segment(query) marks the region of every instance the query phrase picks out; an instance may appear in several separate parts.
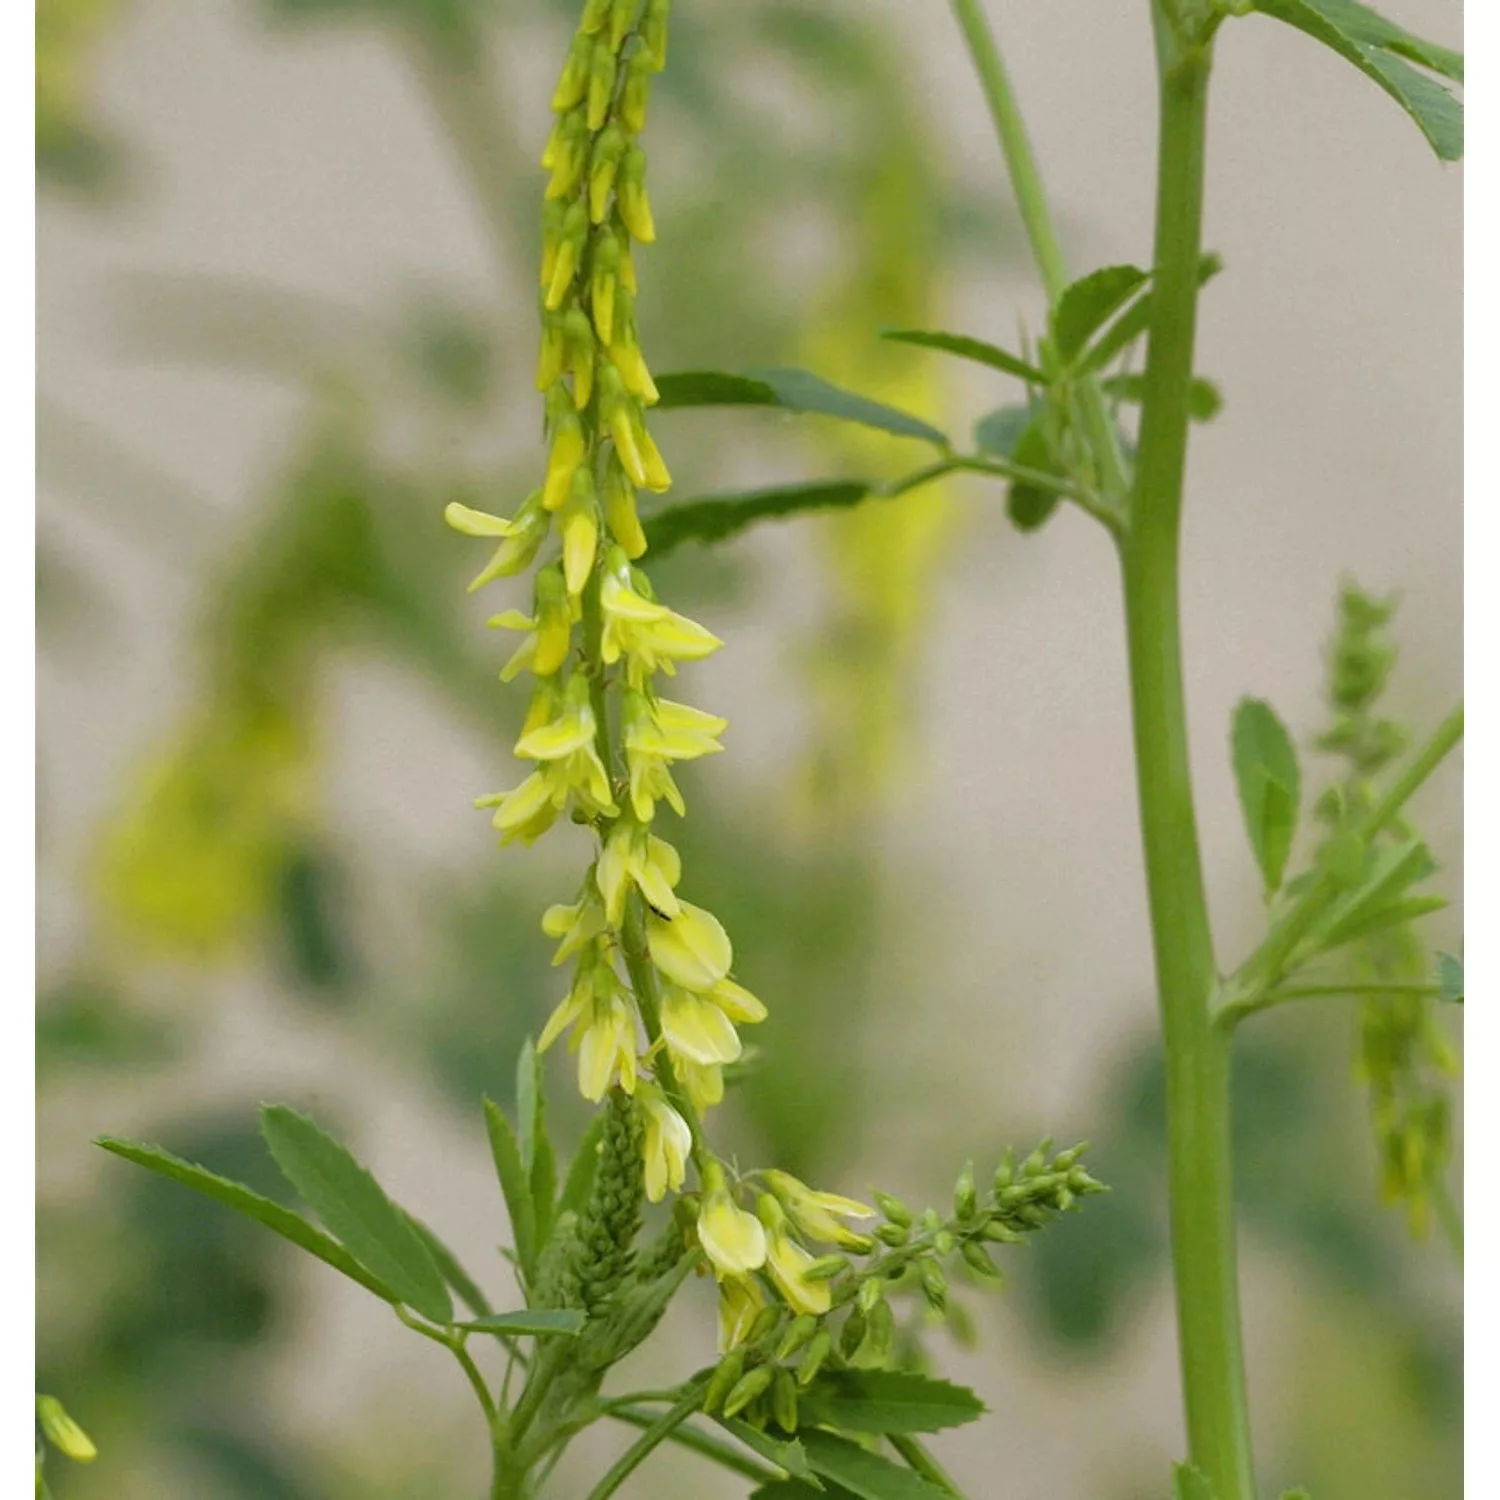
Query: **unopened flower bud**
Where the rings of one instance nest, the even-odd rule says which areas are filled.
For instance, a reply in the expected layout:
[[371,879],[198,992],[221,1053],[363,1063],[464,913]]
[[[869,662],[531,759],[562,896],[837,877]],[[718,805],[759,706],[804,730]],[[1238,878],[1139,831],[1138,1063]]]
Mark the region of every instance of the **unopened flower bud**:
[[597,137],[592,150],[589,173],[589,211],[591,221],[596,225],[602,224],[607,212],[610,197],[626,144],[625,137],[618,125],[610,124]]
[[776,1351],[776,1359],[784,1361],[808,1344],[818,1331],[820,1325],[818,1319],[810,1314],[803,1314],[791,1320]]
[[798,1426],[798,1404],[797,1387],[790,1371],[777,1366],[772,1382],[771,1391],[773,1420],[786,1433],[795,1433]]
[[737,1347],[722,1357],[705,1391],[702,1410],[710,1415],[716,1411],[741,1378],[744,1366],[744,1350]]
[[925,1259],[919,1263],[919,1274],[923,1293],[930,1306],[936,1311],[942,1312],[947,1306],[947,1281],[940,1265],[935,1260]]
[[811,1384],[832,1350],[832,1334],[825,1328],[821,1328],[808,1345],[806,1353],[799,1367],[797,1378],[798,1384],[804,1388]]
[[652,69],[649,55],[643,51],[635,51],[626,64],[625,80],[619,101],[618,116],[623,127],[632,136],[637,135],[644,129],[649,101]]
[[606,522],[614,539],[629,558],[633,559],[641,556],[647,550],[647,541],[638,516],[634,488],[619,461],[618,453],[612,453],[606,467],[602,490],[602,499]]
[[809,1280],[828,1280],[837,1276],[847,1268],[849,1263],[844,1256],[836,1254],[828,1254],[812,1261],[804,1270],[804,1277]]
[[601,41],[592,47],[587,80],[587,121],[590,131],[599,132],[605,126],[613,96],[616,74],[616,55],[606,41]]
[[586,208],[582,203],[575,203],[568,210],[563,220],[550,282],[546,291],[545,304],[547,310],[554,311],[561,307],[573,285],[587,242],[589,225]]
[[588,87],[594,45],[586,32],[580,31],[572,40],[564,67],[551,102],[552,111],[560,113],[570,110],[582,100]]
[[734,1417],[770,1387],[776,1368],[767,1364],[756,1367],[742,1376],[724,1400],[723,1414],[726,1419]]
[[640,28],[643,55],[646,56],[653,71],[660,72],[665,68],[667,55],[667,22],[670,9],[670,0],[648,0]]
[[93,1442],[83,1430],[70,1416],[57,1398],[49,1395],[39,1395],[36,1399],[37,1418],[48,1441],[59,1451],[77,1463],[90,1463],[97,1457],[97,1450]]
[[655,238],[654,222],[645,185],[646,163],[645,153],[638,144],[632,143],[624,151],[616,177],[616,199],[621,219],[632,236],[641,243],[652,243]]
[[992,1259],[982,1244],[977,1241],[966,1241],[962,1247],[961,1254],[966,1264],[980,1276],[992,1280],[998,1277],[999,1273]]

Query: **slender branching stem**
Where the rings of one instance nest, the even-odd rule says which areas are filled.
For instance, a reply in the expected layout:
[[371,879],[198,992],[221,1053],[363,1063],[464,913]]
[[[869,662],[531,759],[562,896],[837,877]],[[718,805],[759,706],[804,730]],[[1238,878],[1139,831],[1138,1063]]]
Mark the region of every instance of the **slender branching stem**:
[[890,1441],[892,1446],[914,1472],[948,1494],[962,1498],[962,1490],[920,1440],[915,1435],[891,1434]]
[[[783,1477],[779,1471],[751,1457],[732,1445],[694,1426],[680,1424],[667,1434],[669,1441],[711,1460],[727,1470],[762,1484],[773,1482]],[[604,1413],[613,1419],[641,1429],[649,1428],[657,1418],[653,1414],[626,1408],[613,1408]]]
[[[950,0],[982,85],[1008,171],[1017,204],[1049,303],[1055,304],[1068,284],[1068,272],[1039,171],[1011,81],[980,0]],[[1123,497],[1127,486],[1126,469],[1117,434],[1096,381],[1091,378],[1080,383],[1077,393],[1085,429],[1105,493]]]
[[703,1398],[701,1386],[694,1386],[664,1413],[660,1415],[622,1455],[590,1492],[587,1500],[608,1500],[651,1453],[698,1410]]
[[1190,1459],[1209,1481],[1218,1500],[1255,1500],[1237,1277],[1231,1152],[1228,1037],[1212,1024],[1210,1004],[1217,985],[1189,763],[1179,604],[1179,550],[1201,247],[1205,134],[1211,54],[1206,42],[1184,50],[1159,26],[1160,110],[1153,309],[1145,372],[1140,445],[1129,528],[1121,547],[1139,801],[1166,1064],[1172,1240],[1181,1369]]

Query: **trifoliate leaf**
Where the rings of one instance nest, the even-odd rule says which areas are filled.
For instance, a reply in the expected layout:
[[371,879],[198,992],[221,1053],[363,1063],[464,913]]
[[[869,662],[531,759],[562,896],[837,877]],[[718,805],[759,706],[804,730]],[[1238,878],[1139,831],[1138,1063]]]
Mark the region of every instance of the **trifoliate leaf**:
[[1439,988],[1439,998],[1442,1002],[1462,1005],[1464,1000],[1464,972],[1462,960],[1446,953],[1439,953],[1437,957],[1436,977]]
[[947,352],[1015,376],[1030,384],[1046,385],[1046,376],[1032,364],[990,343],[970,336],[936,331],[898,330],[882,330],[882,339]]
[[425,1243],[404,1212],[391,1201],[373,1177],[346,1148],[307,1117],[285,1106],[266,1106],[261,1113],[262,1134],[284,1176],[356,1259],[415,1311],[434,1322],[446,1324],[452,1321],[453,1311],[448,1289]]
[[107,1137],[96,1139],[95,1144],[112,1153],[181,1184],[260,1223],[369,1290],[383,1300],[394,1303],[403,1300],[395,1290],[352,1256],[346,1248],[295,1212],[241,1184],[177,1157],[158,1146]]
[[[1076,362],[1077,373],[1094,373],[1103,369],[1149,329],[1153,308],[1153,293],[1149,289],[1126,307]],[[1200,257],[1198,268],[1198,284],[1200,288],[1221,271],[1224,263],[1216,253],[1207,252]]]
[[1306,33],[1346,59],[1395,99],[1420,128],[1441,160],[1459,160],[1463,153],[1463,107],[1441,83],[1410,65],[1411,61],[1458,82],[1464,73],[1461,55],[1418,39],[1355,0],[1254,0],[1254,9]]
[[1248,836],[1263,878],[1268,897],[1279,889],[1296,832],[1300,803],[1300,769],[1293,741],[1281,721],[1267,702],[1247,698],[1240,701],[1234,714],[1232,740],[1234,771]]
[[1135,266],[1120,265],[1102,268],[1069,285],[1062,293],[1053,312],[1051,323],[1052,343],[1063,366],[1072,366],[1088,341],[1149,279],[1148,273]]

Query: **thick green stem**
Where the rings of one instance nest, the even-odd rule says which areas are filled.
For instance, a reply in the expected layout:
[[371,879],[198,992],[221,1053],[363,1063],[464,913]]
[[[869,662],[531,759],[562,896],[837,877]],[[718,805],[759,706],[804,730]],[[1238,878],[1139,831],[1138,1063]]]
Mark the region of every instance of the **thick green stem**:
[[[1049,303],[1055,305],[1068,283],[1068,272],[1050,212],[1040,174],[1009,76],[979,0],[950,0],[979,76],[1003,154],[1019,210]],[[1096,382],[1091,378],[1079,383],[1077,396],[1090,447],[1105,494],[1119,497],[1126,487],[1125,467],[1118,439]]]
[[1121,543],[1139,799],[1166,1064],[1172,1236],[1181,1362],[1190,1458],[1211,1482],[1217,1500],[1255,1500],[1238,1296],[1232,1179],[1228,1037],[1212,1025],[1210,1002],[1217,984],[1191,783],[1181,658],[1179,545],[1201,244],[1206,109],[1211,57],[1206,43],[1184,52],[1161,32],[1161,102],[1153,316],[1146,367],[1140,446],[1130,526]]

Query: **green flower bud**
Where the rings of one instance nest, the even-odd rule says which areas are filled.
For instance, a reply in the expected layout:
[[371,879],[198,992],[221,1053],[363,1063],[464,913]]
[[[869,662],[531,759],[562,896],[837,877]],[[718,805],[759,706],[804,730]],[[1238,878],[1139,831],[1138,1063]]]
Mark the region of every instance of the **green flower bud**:
[[593,241],[590,268],[590,297],[594,326],[600,341],[607,347],[613,338],[615,297],[621,282],[622,247],[619,236],[612,226],[603,230]]
[[954,1193],[955,1215],[961,1220],[966,1220],[972,1217],[977,1210],[977,1196],[972,1161],[965,1165],[955,1185]]
[[1035,1177],[1046,1171],[1051,1142],[1050,1138],[1044,1138],[1034,1149],[1021,1164],[1020,1171],[1022,1177]]
[[904,1246],[910,1238],[910,1230],[901,1224],[888,1223],[877,1227],[876,1236],[885,1244],[894,1248]]
[[554,263],[552,277],[546,292],[545,303],[547,310],[554,311],[561,307],[574,283],[588,239],[589,224],[586,207],[580,202],[569,207],[563,220]]
[[768,1389],[774,1377],[775,1367],[771,1365],[761,1365],[749,1371],[740,1378],[724,1401],[723,1414],[725,1418],[733,1417],[742,1411],[753,1401]]
[[625,149],[616,177],[616,199],[621,220],[633,238],[642,243],[652,243],[655,238],[654,222],[645,186],[646,160],[645,154],[638,144],[633,143]]
[[648,58],[651,69],[657,73],[665,69],[667,54],[667,22],[670,9],[670,0],[647,0],[646,11],[641,23],[640,34],[643,54]]
[[798,1384],[804,1388],[810,1385],[832,1351],[832,1334],[825,1328],[821,1328],[808,1345],[806,1353],[799,1367],[797,1378]]
[[596,138],[591,156],[589,174],[589,212],[591,221],[596,225],[602,224],[606,215],[610,197],[626,144],[625,137],[618,125],[610,124]]
[[890,1223],[905,1227],[912,1223],[913,1217],[910,1210],[899,1199],[876,1190],[874,1194],[876,1203],[882,1213]]
[[895,1318],[893,1310],[888,1302],[880,1301],[873,1306],[869,1312],[868,1327],[865,1344],[870,1355],[882,1360],[891,1352],[895,1339]]
[[977,1241],[966,1241],[962,1247],[961,1252],[964,1261],[977,1275],[992,1280],[998,1278],[999,1272],[983,1244]]
[[97,1456],[97,1450],[93,1442],[83,1430],[69,1415],[58,1398],[48,1395],[39,1395],[36,1399],[37,1417],[46,1438],[57,1450],[76,1462],[90,1464]]
[[563,336],[567,366],[573,377],[573,396],[575,407],[579,412],[587,407],[592,393],[596,347],[592,328],[588,316],[575,304],[568,309],[563,320]]
[[582,33],[592,36],[604,27],[614,7],[615,0],[586,0],[584,12],[578,28]]
[[710,1415],[716,1411],[741,1378],[744,1366],[744,1349],[737,1346],[721,1359],[705,1391],[702,1410]]
[[864,1338],[868,1326],[867,1317],[856,1308],[847,1317],[840,1332],[839,1349],[844,1358],[852,1358],[859,1348]]
[[781,1367],[776,1367],[771,1388],[771,1402],[773,1418],[779,1428],[788,1433],[796,1433],[798,1425],[798,1400],[796,1383],[790,1371]]
[[844,1256],[831,1253],[814,1260],[802,1270],[804,1279],[815,1281],[832,1279],[848,1268],[849,1262]]
[[993,1179],[993,1185],[996,1192],[1001,1192],[1013,1183],[1015,1176],[1015,1169],[1013,1153],[1008,1147],[1001,1162],[997,1167]]
[[782,1317],[782,1309],[779,1304],[769,1303],[759,1311],[749,1328],[746,1339],[747,1343],[754,1343],[766,1337],[780,1324]]
[[632,136],[639,134],[645,127],[650,94],[650,82],[652,71],[649,54],[636,50],[627,62],[625,77],[618,108],[618,117],[625,130]]
[[614,52],[618,53],[634,21],[638,0],[612,0],[612,7],[610,16],[609,45]]
[[592,48],[587,78],[587,121],[590,131],[599,132],[606,125],[613,96],[616,74],[616,56],[606,41],[601,41]]
[[938,1231],[935,1235],[933,1241],[933,1247],[935,1254],[939,1257],[945,1257],[952,1253],[955,1244],[953,1234],[945,1228]]
[[552,174],[545,195],[546,200],[569,199],[584,177],[588,166],[590,136],[585,113],[575,110],[562,117],[549,139],[542,163]]
[[802,1314],[795,1318],[787,1328],[776,1352],[776,1358],[782,1361],[786,1360],[810,1342],[817,1333],[820,1326],[819,1320],[811,1314]]
[[583,99],[588,87],[594,45],[587,33],[580,30],[572,40],[564,67],[551,102],[552,111],[560,113],[570,110]]
[[857,1295],[856,1304],[859,1310],[867,1314],[877,1305],[882,1302],[884,1293],[879,1279],[871,1278],[861,1283]]
[[919,1263],[919,1275],[923,1293],[930,1306],[936,1311],[942,1312],[947,1307],[947,1281],[940,1265],[935,1260],[925,1259]]
[[983,1238],[988,1241],[1009,1244],[1017,1244],[1022,1242],[1025,1237],[998,1219],[992,1219],[986,1223],[982,1231]]

